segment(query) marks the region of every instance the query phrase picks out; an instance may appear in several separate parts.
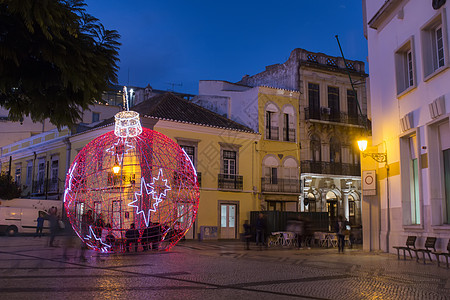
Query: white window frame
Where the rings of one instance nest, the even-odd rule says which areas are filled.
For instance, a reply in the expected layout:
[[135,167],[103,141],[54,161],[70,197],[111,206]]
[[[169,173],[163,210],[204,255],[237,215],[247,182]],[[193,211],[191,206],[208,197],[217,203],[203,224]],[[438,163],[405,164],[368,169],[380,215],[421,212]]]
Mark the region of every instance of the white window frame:
[[[446,12],[445,8],[441,8],[438,13],[429,20],[426,24],[421,27],[421,37],[422,59],[422,65],[424,81],[428,81],[433,77],[444,70],[449,67],[449,50],[447,24]],[[443,65],[439,65],[439,58],[436,33],[440,28],[442,31],[443,55],[444,62]]]
[[417,85],[415,58],[414,43],[414,35],[407,39],[395,52],[395,69],[397,89],[397,96],[399,97],[407,93],[416,87]]
[[428,178],[431,220],[431,225],[438,228],[444,225],[446,229],[450,229],[450,224],[446,220],[446,213],[447,209],[444,172],[444,163],[442,153],[442,143],[439,131],[439,127],[445,124],[448,126],[448,130],[450,131],[450,115],[447,114],[431,122],[427,123],[426,129],[427,129],[428,164]]
[[[411,226],[423,228],[423,218],[422,175],[422,168],[420,146],[420,135],[418,129],[412,129],[400,137],[400,162],[401,184],[402,218],[403,226]],[[417,191],[411,184],[413,167],[412,165],[412,151],[415,151],[417,162]],[[411,149],[411,138],[415,137],[416,142]],[[414,208],[413,204],[416,200],[418,202]],[[416,211],[416,207],[418,207],[418,212]]]

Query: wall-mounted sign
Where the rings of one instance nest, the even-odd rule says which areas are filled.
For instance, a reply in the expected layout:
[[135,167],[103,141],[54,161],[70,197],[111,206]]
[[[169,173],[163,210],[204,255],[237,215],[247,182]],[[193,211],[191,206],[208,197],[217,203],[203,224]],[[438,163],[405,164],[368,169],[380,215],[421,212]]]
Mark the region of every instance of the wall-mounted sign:
[[366,170],[362,172],[362,185],[363,195],[368,195],[366,196],[372,195],[376,195],[376,171],[374,170]]

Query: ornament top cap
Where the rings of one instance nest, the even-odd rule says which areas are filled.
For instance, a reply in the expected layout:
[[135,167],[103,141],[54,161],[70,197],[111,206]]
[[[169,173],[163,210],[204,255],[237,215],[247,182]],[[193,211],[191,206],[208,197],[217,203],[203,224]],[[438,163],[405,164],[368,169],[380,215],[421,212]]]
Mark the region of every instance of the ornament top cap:
[[142,129],[139,117],[139,113],[132,111],[121,111],[115,115],[115,130],[114,132],[116,136],[124,138],[130,137],[134,137],[139,135],[142,133]]

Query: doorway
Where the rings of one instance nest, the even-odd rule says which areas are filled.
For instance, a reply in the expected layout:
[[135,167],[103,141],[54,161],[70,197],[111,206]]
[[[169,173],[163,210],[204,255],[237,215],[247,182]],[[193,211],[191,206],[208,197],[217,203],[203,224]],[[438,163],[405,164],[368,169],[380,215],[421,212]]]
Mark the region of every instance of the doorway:
[[223,239],[235,239],[236,237],[236,211],[237,205],[235,204],[220,204],[220,238]]

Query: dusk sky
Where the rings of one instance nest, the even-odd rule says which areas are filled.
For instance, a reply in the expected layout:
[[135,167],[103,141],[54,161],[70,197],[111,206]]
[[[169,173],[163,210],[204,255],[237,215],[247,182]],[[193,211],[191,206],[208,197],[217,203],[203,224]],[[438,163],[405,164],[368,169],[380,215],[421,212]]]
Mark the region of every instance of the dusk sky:
[[107,29],[116,29],[121,36],[119,84],[145,87],[148,83],[155,89],[176,91],[197,94],[199,80],[224,80],[232,82],[238,81],[246,74],[253,75],[264,70],[267,65],[285,62],[293,49],[299,48],[335,56],[341,56],[335,37],[338,34],[346,58],[366,62],[367,50],[367,42],[363,35],[363,30],[361,0],[317,0],[313,1],[299,0],[258,1],[248,0],[209,1],[199,0],[138,0],[134,1],[112,0],[86,0],[86,11],[99,19]]

